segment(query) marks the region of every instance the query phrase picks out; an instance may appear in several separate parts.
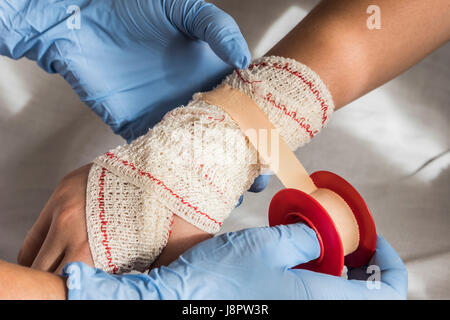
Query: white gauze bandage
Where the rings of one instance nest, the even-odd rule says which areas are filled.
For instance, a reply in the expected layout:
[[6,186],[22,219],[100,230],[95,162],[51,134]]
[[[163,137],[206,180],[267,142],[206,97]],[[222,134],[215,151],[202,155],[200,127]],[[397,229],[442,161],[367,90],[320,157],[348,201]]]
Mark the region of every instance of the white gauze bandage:
[[[177,108],[169,112],[152,130],[129,145],[121,146],[95,159],[89,176],[87,192],[87,226],[91,251],[96,267],[115,273],[147,270],[167,244],[174,213],[207,233],[216,233],[237,203],[239,198],[251,185],[261,171],[262,164],[256,151],[232,118],[219,107],[207,103],[197,94],[187,106]],[[294,150],[310,141],[328,123],[334,108],[331,95],[319,76],[306,66],[294,60],[272,56],[256,59],[247,70],[237,70],[225,79],[224,83],[246,94],[263,110],[290,148]]]

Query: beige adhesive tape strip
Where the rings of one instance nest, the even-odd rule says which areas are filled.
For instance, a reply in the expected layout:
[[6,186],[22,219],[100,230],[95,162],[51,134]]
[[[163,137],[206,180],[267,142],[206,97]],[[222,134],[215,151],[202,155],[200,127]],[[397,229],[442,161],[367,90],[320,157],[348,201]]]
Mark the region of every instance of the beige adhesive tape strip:
[[339,195],[332,191],[327,189],[318,189],[314,193],[310,194],[317,201],[326,209],[333,221],[337,229],[343,245],[344,251],[344,256],[353,252],[358,248],[360,238],[358,225],[355,217],[351,209],[345,201]]
[[[359,233],[357,221],[351,209],[342,198],[330,190],[324,189],[318,189],[303,166],[278,133],[266,115],[252,99],[247,95],[228,85],[224,84],[212,91],[201,94],[201,98],[206,102],[221,108],[239,125],[242,131],[248,138],[254,147],[258,150],[259,156],[264,158],[265,163],[271,165],[272,169],[286,188],[294,188],[302,191],[310,195],[318,201],[327,210],[335,224],[342,241],[344,249],[344,255],[354,252],[357,248],[359,243]],[[272,157],[263,157],[267,150],[261,152],[261,142],[273,155],[273,148],[278,148],[276,166]],[[251,133],[260,132],[260,130],[265,131],[265,136],[252,134]],[[276,145],[274,145],[271,132],[277,136]]]
[[[278,132],[266,115],[252,99],[244,93],[225,84],[212,91],[201,94],[202,99],[209,104],[222,108],[240,127],[242,131],[259,153],[260,157],[263,157],[265,162],[269,164],[280,180],[286,188],[294,188],[309,194],[313,193],[317,188],[306,170],[278,133]],[[271,155],[276,154],[276,159],[264,156],[268,150]],[[264,136],[260,134],[251,134],[265,132]],[[274,144],[273,136],[277,137]],[[263,147],[265,152],[260,152]]]

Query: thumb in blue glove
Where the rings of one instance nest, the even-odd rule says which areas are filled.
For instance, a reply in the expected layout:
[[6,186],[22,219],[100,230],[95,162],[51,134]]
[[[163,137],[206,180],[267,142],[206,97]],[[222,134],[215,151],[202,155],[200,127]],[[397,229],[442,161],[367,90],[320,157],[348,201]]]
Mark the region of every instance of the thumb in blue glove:
[[168,266],[154,269],[148,274],[114,276],[80,263],[69,264],[64,271],[69,277],[69,282],[78,284],[69,289],[69,299],[405,299],[407,290],[407,272],[401,260],[392,248],[383,238],[379,237],[376,252],[369,265],[377,266],[380,271],[378,285],[374,285],[370,278],[372,274],[367,272],[366,267],[349,271],[349,280],[305,270],[291,269],[291,267],[317,258],[321,252],[315,233],[303,224],[249,229],[221,235],[201,243],[185,253],[177,260]]

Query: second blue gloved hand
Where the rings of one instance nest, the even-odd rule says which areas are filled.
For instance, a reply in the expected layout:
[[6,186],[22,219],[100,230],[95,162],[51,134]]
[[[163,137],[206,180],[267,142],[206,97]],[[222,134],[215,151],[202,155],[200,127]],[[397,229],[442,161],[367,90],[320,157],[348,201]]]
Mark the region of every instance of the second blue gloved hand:
[[312,260],[319,256],[320,248],[315,233],[303,224],[294,225],[250,229],[221,235],[203,242],[186,252],[177,260],[168,266],[152,270],[149,275],[143,274],[118,276],[109,274],[80,263],[69,264],[65,270],[68,279],[70,299],[249,299],[405,299],[407,292],[407,272],[403,263],[392,247],[382,238],[378,236],[376,253],[368,264],[381,272],[372,275],[372,269],[363,268],[353,269],[348,272],[349,280],[305,270],[291,269],[292,266]]
[[148,128],[157,123],[167,111],[188,102],[194,93],[211,89],[234,67],[246,68],[250,60],[250,55],[246,42],[233,18],[213,5],[200,0],[167,0],[163,1],[143,0],[104,0],[100,1],[82,0],[1,0],[0,5],[0,54],[16,59],[25,56],[36,61],[47,72],[58,72],[66,79],[84,102],[92,108],[114,131],[130,141],[147,132]]

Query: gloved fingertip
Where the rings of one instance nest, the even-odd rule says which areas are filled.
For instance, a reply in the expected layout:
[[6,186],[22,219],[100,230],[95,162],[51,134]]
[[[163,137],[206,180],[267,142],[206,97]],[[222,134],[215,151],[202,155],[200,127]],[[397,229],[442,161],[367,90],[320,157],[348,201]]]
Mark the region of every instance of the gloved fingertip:
[[251,55],[247,45],[244,40],[244,43],[239,43],[241,44],[236,45],[236,49],[232,50],[234,51],[230,53],[230,61],[227,63],[234,67],[240,69],[244,69],[248,68],[249,65],[251,60]]
[[231,40],[222,43],[213,49],[219,57],[227,63],[235,68],[244,69],[248,67],[250,63],[251,59],[251,55],[247,44],[242,35],[233,37]]
[[[177,15],[173,20],[176,25],[187,34],[201,40],[207,42],[216,55],[222,59],[226,63],[236,68],[243,69],[249,66],[251,59],[251,54],[248,45],[237,24],[233,17],[216,6],[210,3],[206,3],[198,0],[196,10],[180,10],[185,14]],[[187,14],[189,12],[196,12],[197,14]],[[191,26],[189,29],[184,26]]]
[[257,193],[263,191],[267,186],[270,180],[271,176],[272,175],[268,175],[264,174],[265,175],[261,175],[256,178],[253,183],[249,190],[251,192]]
[[248,68],[250,64],[251,58],[250,54],[244,56],[233,64],[233,66],[239,69],[246,69]]
[[241,195],[238,201],[238,202],[235,207],[237,208],[238,207],[242,204],[244,196],[242,195]]
[[292,268],[299,264],[306,263],[319,257],[321,251],[319,241],[317,236],[313,229],[302,223],[297,223],[293,224],[272,226],[269,230],[274,231],[273,235],[276,235],[269,241],[278,248],[278,256],[279,262],[285,267]]

